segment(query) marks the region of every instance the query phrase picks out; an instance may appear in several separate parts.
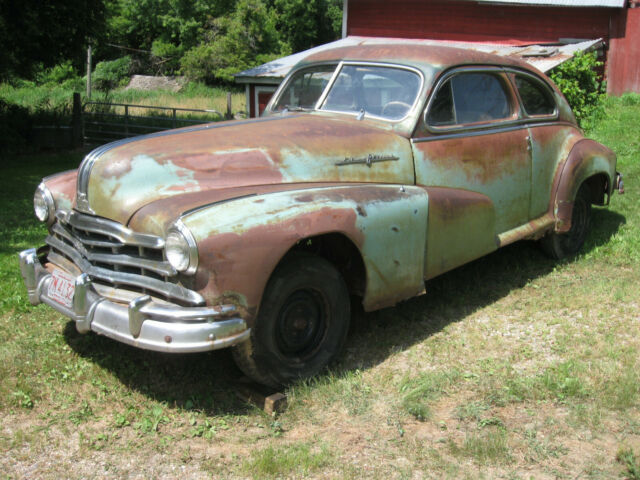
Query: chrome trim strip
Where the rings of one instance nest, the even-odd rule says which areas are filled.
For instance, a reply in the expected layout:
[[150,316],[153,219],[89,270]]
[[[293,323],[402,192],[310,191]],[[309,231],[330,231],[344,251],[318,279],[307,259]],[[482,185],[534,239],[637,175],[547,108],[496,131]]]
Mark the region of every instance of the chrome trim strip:
[[88,215],[74,211],[67,212],[59,211],[55,214],[62,223],[67,223],[72,226],[79,229],[115,238],[124,244],[139,246],[146,248],[156,249],[160,249],[164,247],[164,239],[158,236],[138,233],[126,227],[119,223],[99,217]]
[[[67,308],[48,297],[48,288],[51,275],[38,261],[35,249],[28,249],[19,254],[23,276],[33,304],[44,303],[75,321],[78,331],[84,333],[91,330],[109,337],[120,342],[144,349],[170,353],[183,353],[208,351],[228,347],[245,341],[250,334],[250,330],[234,305],[221,305],[210,307],[182,307],[175,305],[160,304],[143,296],[136,299],[128,304],[119,304],[105,299],[96,293],[88,276],[84,273],[75,278],[76,287],[72,308]],[[131,334],[131,316],[136,317],[135,321],[140,322],[140,328],[137,337]]]
[[576,126],[568,122],[557,121],[547,122],[543,122],[531,124],[526,121],[522,121],[515,124],[495,126],[481,130],[462,130],[451,133],[435,135],[428,137],[420,137],[411,139],[412,143],[418,143],[468,137],[485,135],[508,132],[528,128],[532,128],[548,126],[555,126],[559,125],[572,127]]

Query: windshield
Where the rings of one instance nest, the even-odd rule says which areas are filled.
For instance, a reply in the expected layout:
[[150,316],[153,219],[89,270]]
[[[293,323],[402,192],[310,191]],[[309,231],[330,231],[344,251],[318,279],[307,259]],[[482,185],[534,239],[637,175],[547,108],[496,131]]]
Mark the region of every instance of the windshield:
[[[318,109],[328,111],[355,114],[362,112],[366,115],[392,120],[400,120],[408,114],[417,99],[421,83],[420,77],[415,71],[394,67],[344,64],[341,68],[334,81],[330,83],[338,66],[334,65],[323,65],[300,70],[292,76],[271,111],[280,112],[284,110],[294,111]],[[321,105],[317,103],[322,99]]]

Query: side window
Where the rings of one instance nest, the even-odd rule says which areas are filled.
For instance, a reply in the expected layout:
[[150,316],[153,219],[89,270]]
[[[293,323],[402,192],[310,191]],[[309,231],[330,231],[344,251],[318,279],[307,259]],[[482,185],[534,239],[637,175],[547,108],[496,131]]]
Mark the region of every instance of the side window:
[[555,102],[546,88],[538,82],[528,77],[520,75],[516,75],[515,82],[525,109],[526,113],[531,116],[540,115],[553,115],[556,110]]
[[427,116],[428,125],[437,126],[459,125],[507,119],[511,117],[511,110],[507,94],[502,82],[498,76],[488,73],[462,73],[454,76],[441,85],[433,101]]

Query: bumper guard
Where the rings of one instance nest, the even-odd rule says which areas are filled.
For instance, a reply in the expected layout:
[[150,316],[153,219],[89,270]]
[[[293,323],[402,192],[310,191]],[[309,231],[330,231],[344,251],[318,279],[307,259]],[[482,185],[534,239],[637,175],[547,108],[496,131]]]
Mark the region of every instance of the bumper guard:
[[99,295],[92,286],[89,276],[85,272],[75,278],[75,290],[71,309],[49,297],[48,292],[52,275],[40,262],[35,249],[28,249],[19,253],[21,273],[28,292],[29,301],[34,305],[44,303],[75,321],[77,330],[81,333],[93,331],[124,343],[143,349],[175,353],[201,352],[228,347],[246,340],[250,332],[244,319],[238,315],[236,307],[232,305],[221,305],[209,307],[184,307],[156,302],[149,295],[143,295],[134,299],[127,305],[113,302]]

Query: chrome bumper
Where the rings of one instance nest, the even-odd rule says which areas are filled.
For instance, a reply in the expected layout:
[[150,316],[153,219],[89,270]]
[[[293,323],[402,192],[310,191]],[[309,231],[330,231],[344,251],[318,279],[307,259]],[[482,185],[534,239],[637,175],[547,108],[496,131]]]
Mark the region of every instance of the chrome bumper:
[[235,305],[223,305],[211,307],[185,307],[155,302],[147,295],[142,295],[126,305],[110,301],[96,293],[87,274],[81,274],[75,278],[75,291],[71,309],[48,297],[48,291],[51,275],[40,263],[35,249],[28,249],[19,253],[21,273],[28,292],[29,301],[33,304],[45,303],[75,321],[77,330],[82,333],[93,331],[119,341],[139,348],[163,352],[181,353],[206,351],[228,347],[246,340],[250,332],[244,319],[238,316]]

